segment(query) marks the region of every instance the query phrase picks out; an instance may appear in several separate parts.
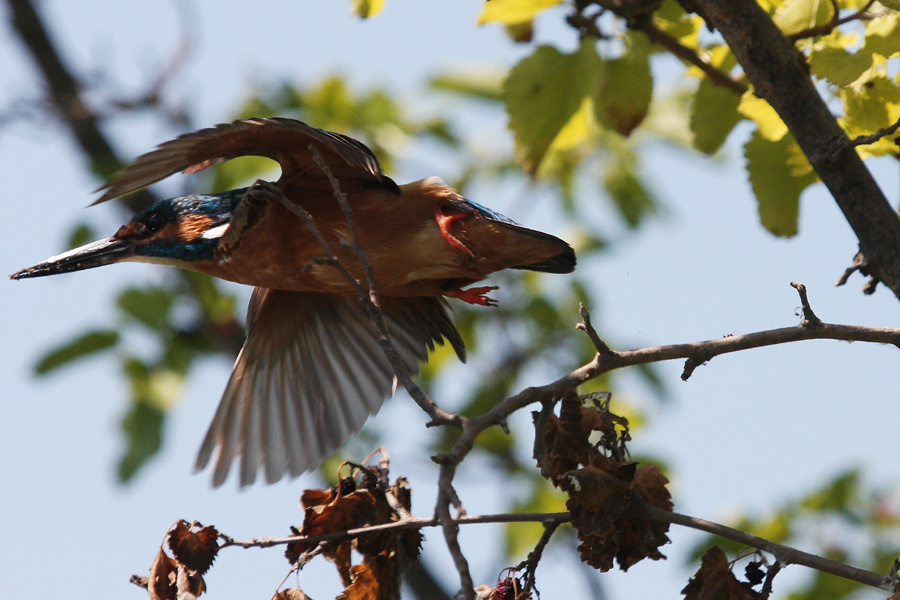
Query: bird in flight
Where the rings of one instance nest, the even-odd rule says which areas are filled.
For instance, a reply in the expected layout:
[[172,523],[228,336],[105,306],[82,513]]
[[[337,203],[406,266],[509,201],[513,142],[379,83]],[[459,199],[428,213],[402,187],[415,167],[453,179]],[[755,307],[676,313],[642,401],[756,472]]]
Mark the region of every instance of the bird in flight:
[[[247,337],[195,462],[198,471],[213,461],[213,485],[223,484],[234,462],[238,460],[241,486],[252,484],[261,469],[269,483],[317,468],[374,414],[396,386],[395,375],[352,280],[366,282],[364,255],[376,282],[389,339],[407,372],[414,376],[435,345],[448,341],[463,362],[466,351],[445,296],[484,306],[496,305],[486,294],[492,287],[465,287],[507,267],[559,274],[575,270],[575,251],[561,239],[522,226],[463,197],[436,177],[399,185],[383,173],[373,151],[355,139],[286,118],[252,118],[185,134],[136,159],[108,184],[95,204],[132,193],[178,172],[193,173],[220,162],[247,155],[267,157],[280,163],[281,175],[275,183],[259,181],[248,188],[162,199],[133,217],[113,235],[56,256],[10,275],[15,280],[72,272],[130,260],[175,266],[255,287],[247,311]],[[343,208],[334,186],[345,196]]]

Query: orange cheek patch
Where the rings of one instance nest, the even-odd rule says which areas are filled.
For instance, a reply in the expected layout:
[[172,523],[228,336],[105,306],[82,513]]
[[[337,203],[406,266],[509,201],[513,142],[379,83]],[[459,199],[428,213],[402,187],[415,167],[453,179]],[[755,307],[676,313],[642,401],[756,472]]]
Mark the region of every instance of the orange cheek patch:
[[184,217],[178,224],[172,226],[177,228],[175,234],[179,241],[185,243],[192,242],[203,234],[210,226],[214,220],[206,215],[192,214]]

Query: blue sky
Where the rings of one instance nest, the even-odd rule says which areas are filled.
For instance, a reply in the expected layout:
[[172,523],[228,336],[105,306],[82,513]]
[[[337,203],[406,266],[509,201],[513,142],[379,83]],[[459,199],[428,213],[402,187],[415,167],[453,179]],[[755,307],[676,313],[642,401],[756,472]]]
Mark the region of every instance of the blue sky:
[[[236,492],[232,485],[212,492],[206,475],[190,476],[190,466],[231,367],[226,359],[204,362],[191,376],[181,404],[170,417],[164,451],[129,487],[114,481],[124,386],[113,360],[94,360],[39,380],[31,372],[42,351],[90,327],[109,323],[115,291],[128,284],[160,278],[159,270],[134,263],[62,277],[0,284],[0,390],[0,598],[35,598],[60,589],[70,598],[143,597],[127,578],[147,571],[167,526],[180,517],[211,523],[234,537],[280,536],[302,519],[295,500],[303,488],[318,485],[314,477]],[[609,252],[579,267],[591,271],[605,330],[632,347],[685,342],[796,324],[799,300],[789,281],[805,282],[816,313],[827,322],[897,326],[897,300],[882,288],[874,297],[863,297],[858,275],[841,289],[833,285],[856,251],[856,240],[828,193],[819,185],[802,196],[800,236],[790,240],[775,239],[760,227],[739,154],[747,129],[733,133],[723,159],[701,159],[660,144],[649,146],[642,160],[648,179],[668,209],[634,236],[625,237],[610,208],[598,204],[597,215],[621,241]],[[896,482],[897,349],[860,344],[812,341],[716,358],[682,383],[680,363],[661,366],[673,398],[666,405],[644,399],[651,422],[632,444],[632,451],[661,455],[671,464],[676,511],[721,521],[738,510],[769,511],[843,468],[862,464],[871,480],[887,486]],[[439,69],[509,66],[530,49],[509,43],[499,28],[475,26],[480,2],[435,3],[389,0],[384,14],[366,23],[352,18],[346,2],[199,1],[187,10],[192,56],[168,92],[190,104],[201,127],[228,120],[249,85],[287,77],[307,84],[336,71],[357,87],[387,84],[423,111],[446,111],[468,131],[501,147],[511,145],[504,115],[425,95],[420,82]],[[0,131],[0,237],[0,261],[8,273],[59,252],[73,220],[82,219],[111,234],[123,217],[112,204],[85,210],[98,183],[85,172],[81,156],[60,124],[45,120],[5,123]],[[73,67],[82,76],[108,75],[124,92],[137,90],[164,63],[183,32],[173,3],[48,1],[39,4]],[[416,515],[431,514],[435,469],[416,447],[426,444],[425,418],[400,394],[374,420],[408,452],[394,452],[391,471],[411,478]],[[280,550],[229,550],[221,555],[207,578],[210,598],[269,597],[288,569]],[[666,563],[641,563],[627,572],[600,577],[611,597],[675,597],[687,579],[681,562],[695,535],[673,530]],[[3,13],[5,31],[0,40],[0,108],[32,103],[40,97],[36,79]],[[493,512],[511,491],[490,477],[490,465],[472,459],[459,473],[460,492],[469,513]],[[543,598],[586,597],[588,592],[570,553],[558,548],[538,570]],[[467,526],[460,537],[477,583],[491,583],[498,571],[499,528]],[[115,120],[108,125],[124,154],[135,155],[172,136],[149,119]],[[313,598],[333,597],[339,588],[331,566],[323,563],[304,573],[301,584]],[[532,227],[541,224],[510,197],[530,192],[517,189],[496,197],[471,197]],[[404,181],[444,174],[434,156],[407,156],[395,178]],[[450,589],[458,585],[438,531],[430,531],[425,552]],[[566,48],[574,44],[557,11],[539,21],[539,38]],[[895,202],[899,190],[896,166],[884,161],[873,166],[884,191]],[[625,392],[639,401],[648,397],[636,376],[624,377]],[[804,575],[796,566],[779,583]],[[526,414],[512,425],[528,427]]]

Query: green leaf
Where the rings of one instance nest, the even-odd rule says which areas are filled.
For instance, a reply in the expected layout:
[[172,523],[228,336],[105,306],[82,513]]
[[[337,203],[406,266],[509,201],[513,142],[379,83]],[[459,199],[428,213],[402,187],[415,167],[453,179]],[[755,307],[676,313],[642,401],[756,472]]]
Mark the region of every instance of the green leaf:
[[693,135],[693,144],[695,148],[707,154],[714,154],[722,145],[731,131],[743,117],[737,110],[742,98],[729,90],[711,82],[708,78],[704,78],[700,83],[691,103],[690,118],[690,128]]
[[[866,52],[872,54],[877,54],[885,58],[889,58],[900,53],[900,13],[893,13],[873,19],[867,23],[864,47],[860,52]],[[895,10],[900,10],[900,2],[897,2],[898,6]]]
[[278,174],[279,165],[274,160],[259,156],[240,156],[217,165],[214,168],[215,177],[212,186],[213,191],[221,191],[230,190],[250,185],[258,179],[271,179]]
[[636,156],[627,148],[618,148],[605,164],[605,171],[603,175],[603,185],[618,209],[629,228],[636,228],[646,216],[655,212],[657,207],[657,203],[648,189],[644,186],[638,173]]
[[173,293],[166,288],[129,288],[121,293],[118,298],[118,305],[125,313],[152,329],[161,330],[168,326],[168,316],[173,300]]
[[871,53],[861,51],[856,53],[851,53],[841,47],[830,46],[826,45],[813,50],[809,58],[810,72],[817,77],[825,79],[831,83],[840,87],[848,86],[860,78],[873,64]]
[[114,347],[119,342],[119,333],[114,330],[94,330],[86,333],[48,352],[40,359],[35,367],[35,374],[46,374],[73,361]]
[[[841,90],[839,95],[843,101],[845,116],[839,120],[849,137],[853,138],[864,135],[870,135],[900,119],[900,86],[896,81],[883,77],[874,77],[858,85],[854,85]],[[874,143],[856,147],[862,156],[875,155],[896,154],[896,145],[893,141],[894,136],[885,136]]]
[[484,4],[477,21],[479,25],[492,22],[498,22],[507,25],[515,25],[530,21],[543,10],[562,3],[562,0],[488,0]]
[[93,228],[89,225],[85,223],[80,223],[70,232],[67,247],[71,249],[79,247],[97,239],[97,236]]
[[120,482],[128,482],[147,461],[151,457],[160,449],[162,438],[162,427],[165,415],[160,408],[141,401],[136,401],[122,420],[121,425],[127,444],[125,451],[118,464],[118,474]]
[[385,0],[351,0],[353,14],[365,19],[375,16],[381,12],[385,4]]
[[888,8],[893,10],[900,11],[900,0],[880,0],[880,4]]
[[429,81],[429,88],[478,99],[493,101],[501,100],[502,87],[505,74],[501,72],[487,71],[473,73],[468,71],[465,72],[446,73],[436,76]]
[[510,72],[505,82],[502,95],[509,115],[509,126],[514,134],[518,157],[528,171],[534,174],[554,140],[581,107],[584,99],[589,93],[602,65],[593,39],[587,37],[575,53],[565,55],[552,46],[539,46],[533,54],[519,62]]
[[648,113],[653,91],[653,81],[650,69],[649,60],[651,45],[648,38],[640,33],[629,32],[626,37],[627,51],[619,58],[604,62],[600,77],[596,78],[592,96],[596,118],[602,125],[627,137],[644,119]]
[[790,134],[777,141],[769,141],[757,129],[744,147],[750,181],[758,202],[759,213],[763,226],[776,236],[788,237],[796,234],[799,209],[799,198],[802,191],[811,184],[817,181],[817,177],[803,154]]

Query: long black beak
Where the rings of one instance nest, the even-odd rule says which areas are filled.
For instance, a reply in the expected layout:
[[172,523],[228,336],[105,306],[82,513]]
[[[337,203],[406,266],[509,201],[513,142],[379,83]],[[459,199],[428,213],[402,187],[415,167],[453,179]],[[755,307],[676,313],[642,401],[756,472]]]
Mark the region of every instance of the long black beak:
[[134,256],[134,242],[130,240],[111,237],[103,240],[99,240],[50,258],[42,262],[21,270],[11,275],[10,278],[15,280],[52,275],[71,272],[93,268],[115,263]]

